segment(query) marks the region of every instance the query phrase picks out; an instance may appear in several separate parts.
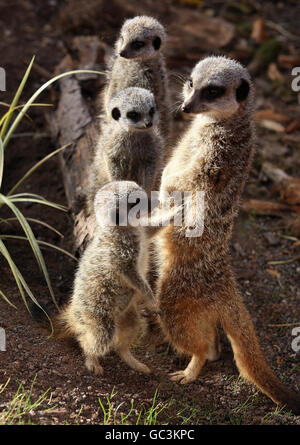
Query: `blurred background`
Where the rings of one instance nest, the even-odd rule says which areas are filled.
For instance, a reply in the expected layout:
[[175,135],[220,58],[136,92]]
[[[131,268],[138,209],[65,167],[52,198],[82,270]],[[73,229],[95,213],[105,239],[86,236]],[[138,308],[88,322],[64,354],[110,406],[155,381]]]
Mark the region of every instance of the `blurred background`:
[[[299,380],[299,355],[291,347],[293,327],[300,326],[299,306],[300,296],[300,105],[300,83],[292,73],[293,68],[300,67],[300,1],[284,1],[154,0],[0,0],[0,66],[6,70],[6,91],[0,91],[1,116],[12,99],[33,55],[37,56],[21,99],[22,104],[46,81],[53,77],[61,61],[67,57],[71,67],[103,70],[122,23],[127,18],[142,14],[154,16],[166,27],[169,36],[165,51],[171,89],[175,141],[189,124],[189,117],[179,112],[180,96],[183,82],[199,59],[211,54],[222,54],[237,59],[250,70],[256,90],[257,153],[243,197],[243,204],[235,226],[231,247],[233,265],[241,291],[256,327],[266,357],[279,371],[282,379],[287,385],[297,387]],[[187,388],[174,391],[172,386],[162,383],[159,372],[145,384],[144,377],[123,373],[110,357],[106,365],[110,378],[104,377],[94,394],[89,376],[85,376],[79,351],[70,353],[63,345],[49,341],[45,350],[45,337],[29,316],[21,302],[16,285],[6,261],[0,255],[0,288],[17,307],[17,311],[0,298],[0,325],[6,329],[9,344],[0,367],[1,376],[28,381],[37,373],[36,391],[44,391],[50,384],[61,411],[35,416],[36,423],[62,423],[67,419],[71,424],[75,418],[82,423],[97,423],[101,414],[96,396],[106,397],[116,384],[120,402],[134,398],[136,404],[151,403],[157,384],[161,384],[160,395],[163,404],[176,397],[176,404],[165,410],[161,420],[179,424],[185,415],[186,422],[221,423],[296,423],[297,419],[280,411],[269,414],[272,404],[238,379],[228,344],[224,340],[222,361],[207,366],[204,377]],[[13,136],[5,154],[4,192],[8,191],[29,168],[57,147],[51,136],[48,108],[34,107]],[[54,226],[63,236],[33,223],[33,229],[38,239],[72,251],[72,220],[69,214],[24,202],[21,207],[29,218],[43,220]],[[67,204],[61,171],[57,159],[53,157],[25,183],[20,191],[37,193],[63,205]],[[75,262],[58,251],[49,249],[43,252],[58,303],[64,303],[72,291]],[[32,253],[25,243],[9,240],[7,244],[17,264],[28,279],[32,290],[39,300],[51,309],[52,301],[42,276],[38,273]],[[100,111],[99,94],[105,79],[91,76],[81,81],[82,94],[96,123]],[[151,356],[152,365],[164,372],[174,369],[174,357],[166,355]],[[60,97],[59,85],[54,85],[38,100],[56,106]],[[18,235],[21,229],[13,224],[1,226],[2,234]],[[9,386],[7,400],[15,390]],[[180,418],[178,408],[183,410]]]

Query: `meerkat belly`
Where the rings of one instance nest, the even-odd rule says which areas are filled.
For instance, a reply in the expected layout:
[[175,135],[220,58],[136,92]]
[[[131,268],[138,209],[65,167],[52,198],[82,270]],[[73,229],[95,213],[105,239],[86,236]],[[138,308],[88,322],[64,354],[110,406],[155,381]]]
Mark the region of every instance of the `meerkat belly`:
[[151,149],[154,147],[154,141],[150,138],[135,137],[123,140],[118,145],[114,145],[108,152],[108,156],[110,157],[111,173],[112,180],[129,180],[134,181],[139,185],[143,186],[144,172],[149,166],[153,168],[156,162],[155,151]]

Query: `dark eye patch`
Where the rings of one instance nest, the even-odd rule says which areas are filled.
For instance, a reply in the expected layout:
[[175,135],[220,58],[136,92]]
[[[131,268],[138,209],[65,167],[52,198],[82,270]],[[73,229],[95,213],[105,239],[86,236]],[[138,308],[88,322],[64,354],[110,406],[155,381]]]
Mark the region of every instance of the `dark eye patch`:
[[158,50],[159,49],[161,45],[161,41],[160,37],[156,36],[153,41],[153,46],[155,50]]
[[149,112],[149,115],[152,117],[153,116],[155,112],[155,108],[153,107],[152,107]]
[[134,122],[136,123],[137,122],[141,119],[141,114],[135,111],[129,111],[127,114],[127,118],[128,118]]
[[121,115],[120,111],[116,106],[114,109],[113,107],[112,113],[111,113],[114,120],[118,120],[119,119]]
[[236,98],[237,102],[241,102],[245,100],[247,97],[249,93],[250,89],[249,83],[244,79],[242,79],[240,84],[238,88],[236,90]]
[[137,51],[143,47],[145,46],[145,42],[136,40],[137,41],[133,41],[130,46],[133,50]]
[[218,98],[222,97],[225,93],[226,89],[224,88],[226,87],[214,85],[210,85],[202,89],[201,96],[202,99],[204,100],[211,101]]

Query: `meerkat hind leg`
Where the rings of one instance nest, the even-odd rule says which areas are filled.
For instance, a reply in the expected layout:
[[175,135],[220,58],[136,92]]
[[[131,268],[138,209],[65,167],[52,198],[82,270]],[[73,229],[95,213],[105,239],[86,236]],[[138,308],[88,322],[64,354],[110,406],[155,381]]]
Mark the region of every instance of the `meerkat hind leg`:
[[181,383],[181,384],[185,384],[190,383],[196,380],[201,370],[203,365],[205,362],[205,355],[201,357],[194,355],[193,355],[187,367],[183,370],[174,372],[169,374],[172,381],[177,381]]
[[213,362],[219,360],[221,354],[221,350],[220,337],[218,330],[216,330],[214,339],[208,343],[208,350],[207,355],[206,357],[208,361]]
[[[194,318],[189,320],[189,330],[188,335],[184,337],[177,332],[177,338],[173,345],[181,351],[193,355],[187,367],[183,370],[171,373],[170,377],[172,381],[177,381],[183,384],[187,384],[196,380],[206,360],[209,349],[209,345],[213,343],[215,337],[212,329],[207,329],[208,325],[196,316]],[[181,324],[180,332],[184,332],[182,327]],[[178,325],[177,330],[180,329]]]
[[86,368],[90,371],[97,375],[102,375],[104,374],[104,370],[102,366],[100,364],[98,360],[98,357],[93,355],[86,355],[85,364]]
[[78,340],[83,351],[85,358],[85,365],[87,369],[97,375],[104,375],[104,368],[100,365],[99,360],[100,353],[99,348],[99,340],[92,329],[83,333],[79,336]]
[[116,332],[114,340],[114,348],[117,353],[124,362],[131,368],[139,372],[147,374],[151,373],[151,371],[146,365],[142,363],[134,357],[130,350],[131,345],[138,337],[140,329],[139,323],[139,319],[135,307],[128,307],[121,316],[119,320],[117,325]]

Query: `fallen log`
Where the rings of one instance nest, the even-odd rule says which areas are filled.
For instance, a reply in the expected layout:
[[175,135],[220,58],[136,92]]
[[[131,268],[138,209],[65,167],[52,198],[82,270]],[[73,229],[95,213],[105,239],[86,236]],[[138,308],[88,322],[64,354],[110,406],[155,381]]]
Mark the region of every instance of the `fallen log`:
[[276,190],[280,195],[280,198],[286,203],[292,206],[300,206],[300,178],[294,177],[289,175],[279,168],[268,162],[263,164],[263,171],[266,175],[273,183]]
[[240,208],[245,212],[250,213],[252,212],[259,215],[265,215],[278,216],[282,217],[285,214],[291,212],[291,208],[287,205],[275,202],[259,200],[251,199],[243,202]]
[[[71,75],[63,78],[59,81],[60,92],[58,104],[56,111],[52,114],[49,120],[52,135],[59,145],[64,145],[71,142],[70,146],[60,153],[59,160],[62,173],[65,191],[69,209],[74,221],[74,228],[73,232],[74,240],[73,245],[75,254],[79,255],[83,251],[85,246],[92,235],[95,225],[94,218],[85,216],[85,198],[90,166],[93,158],[95,146],[99,135],[99,129],[89,110],[87,103],[83,96],[80,81],[88,79],[90,80],[90,76]],[[84,61],[79,61],[79,65],[75,67],[73,61],[69,55],[64,58],[56,69],[57,74],[75,69],[79,66],[89,69],[94,69],[95,59],[95,51],[90,51],[92,60],[86,60],[86,51],[81,51],[85,58]],[[75,44],[85,48],[88,44],[86,36],[80,42],[77,36]],[[97,44],[94,37],[90,44]]]

